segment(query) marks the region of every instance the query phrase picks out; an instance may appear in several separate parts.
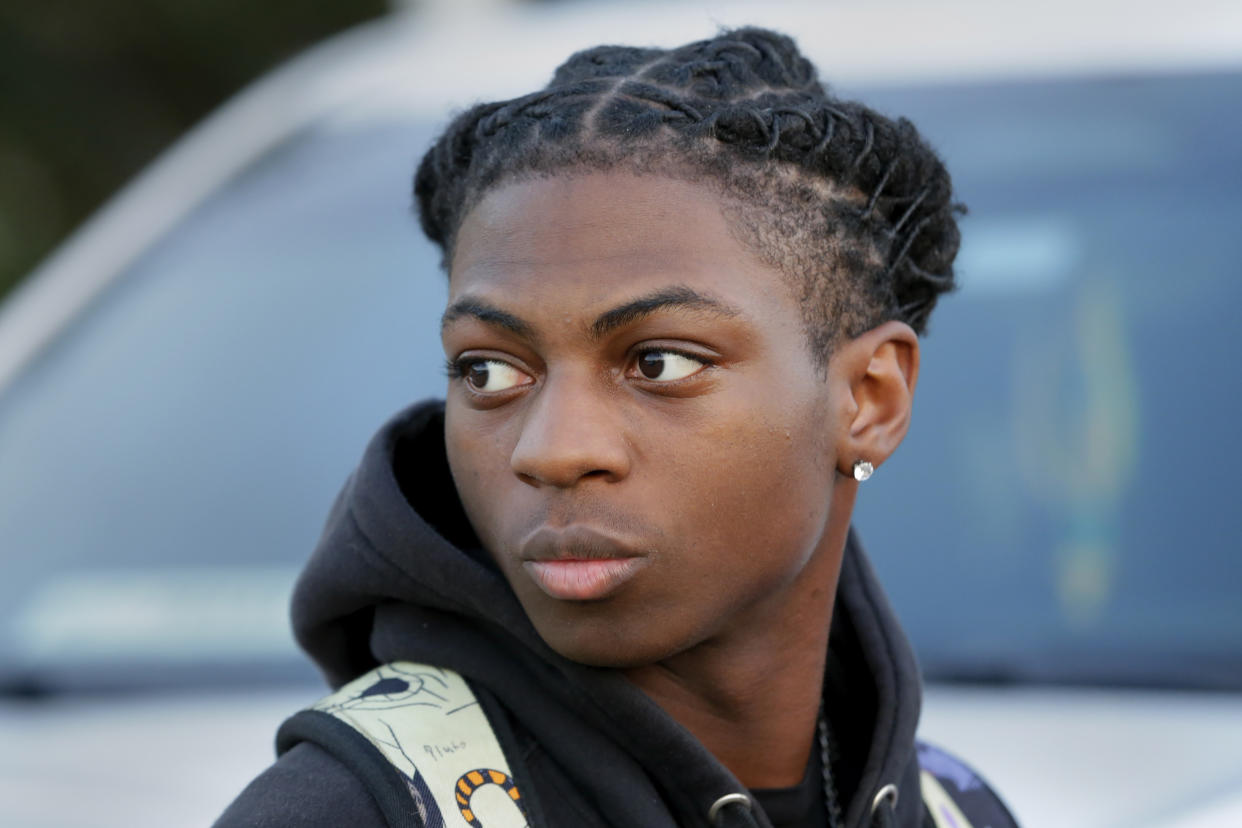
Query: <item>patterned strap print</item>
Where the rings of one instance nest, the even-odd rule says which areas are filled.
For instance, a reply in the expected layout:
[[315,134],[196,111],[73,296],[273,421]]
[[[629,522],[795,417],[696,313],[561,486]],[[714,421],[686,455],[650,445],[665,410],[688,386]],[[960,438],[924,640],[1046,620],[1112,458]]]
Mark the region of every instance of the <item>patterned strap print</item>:
[[922,770],[920,776],[923,800],[931,814],[937,828],[972,828],[972,825],[962,812],[956,803],[932,773]]
[[[448,815],[459,814],[471,828],[529,828],[522,801],[505,756],[481,706],[462,676],[450,670],[411,662],[393,662],[365,674],[314,705],[312,709],[326,713],[347,724],[367,738],[402,775],[426,827],[463,825]],[[499,794],[476,796],[480,789],[496,785]]]
[[468,772],[460,777],[457,783],[456,801],[463,818],[474,828],[484,828],[471,809],[471,799],[478,789],[486,785],[497,785],[521,809],[522,805],[520,795],[515,785],[507,774],[490,768],[480,768]]

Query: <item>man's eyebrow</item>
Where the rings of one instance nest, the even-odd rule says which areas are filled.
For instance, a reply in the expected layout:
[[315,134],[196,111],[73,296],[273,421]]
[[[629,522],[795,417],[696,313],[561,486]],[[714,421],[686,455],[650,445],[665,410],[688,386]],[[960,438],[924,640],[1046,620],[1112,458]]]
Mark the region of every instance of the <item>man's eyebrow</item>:
[[704,311],[723,317],[735,317],[742,314],[738,309],[718,299],[684,286],[676,286],[658,290],[635,299],[605,312],[598,317],[591,327],[591,333],[594,337],[599,338],[616,329],[629,324],[660,310],[671,309],[682,309]]
[[534,339],[533,328],[528,323],[516,316],[479,299],[467,296],[448,306],[441,318],[441,330],[457,319],[464,317],[471,317],[487,324],[497,326],[528,339]]

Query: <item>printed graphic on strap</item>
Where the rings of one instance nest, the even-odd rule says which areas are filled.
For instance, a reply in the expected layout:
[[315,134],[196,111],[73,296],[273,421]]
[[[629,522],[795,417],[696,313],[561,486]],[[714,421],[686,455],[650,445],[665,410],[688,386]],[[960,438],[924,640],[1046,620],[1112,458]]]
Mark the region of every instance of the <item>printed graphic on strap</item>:
[[409,662],[396,662],[380,667],[346,685],[312,707],[344,721],[369,739],[403,775],[426,828],[449,828],[465,824],[475,828],[528,828],[528,821],[510,769],[482,708],[463,678],[453,671]]
[[514,802],[521,806],[520,795],[516,787],[507,774],[493,769],[480,768],[467,772],[458,780],[456,798],[461,815],[474,828],[485,828],[471,809],[471,800],[475,792],[486,785],[497,785]]
[[932,815],[937,828],[972,828],[972,824],[965,816],[958,806],[933,774],[925,770],[921,770],[920,777],[923,800]]

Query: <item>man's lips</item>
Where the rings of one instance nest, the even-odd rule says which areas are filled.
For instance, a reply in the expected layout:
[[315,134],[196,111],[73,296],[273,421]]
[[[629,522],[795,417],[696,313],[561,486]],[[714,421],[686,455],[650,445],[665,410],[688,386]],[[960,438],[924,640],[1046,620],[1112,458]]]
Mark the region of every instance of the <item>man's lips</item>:
[[565,529],[541,528],[528,537],[521,546],[520,555],[523,569],[539,588],[552,598],[570,601],[589,601],[603,599],[617,591],[647,564],[647,558],[632,546],[614,537],[586,527],[572,526]]

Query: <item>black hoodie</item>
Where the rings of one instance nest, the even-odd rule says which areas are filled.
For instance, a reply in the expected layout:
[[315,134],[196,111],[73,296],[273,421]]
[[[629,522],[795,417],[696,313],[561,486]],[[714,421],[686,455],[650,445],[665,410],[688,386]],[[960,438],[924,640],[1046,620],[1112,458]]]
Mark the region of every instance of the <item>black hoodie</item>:
[[[377,434],[334,505],[322,537],[295,589],[292,613],[296,636],[335,688],[381,663],[406,660],[449,668],[465,676],[482,702],[511,765],[533,826],[709,827],[708,810],[721,796],[746,790],[695,738],[617,671],[575,664],[544,644],[500,573],[480,548],[461,509],[445,458],[442,403],[426,403],[400,413]],[[824,700],[834,740],[833,772],[846,828],[870,825],[873,797],[885,784],[898,786],[894,825],[910,828],[924,825],[915,737],[922,691],[915,658],[852,532],[845,551],[832,627]],[[314,744],[284,738],[281,759],[247,788],[216,825],[384,825],[374,799],[348,764]],[[988,789],[980,784],[973,793],[995,828],[1013,824]],[[768,818],[757,808],[754,821],[768,828]]]

